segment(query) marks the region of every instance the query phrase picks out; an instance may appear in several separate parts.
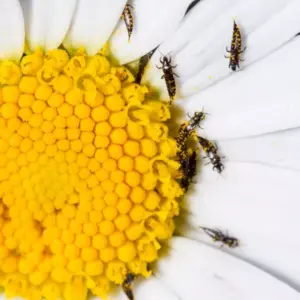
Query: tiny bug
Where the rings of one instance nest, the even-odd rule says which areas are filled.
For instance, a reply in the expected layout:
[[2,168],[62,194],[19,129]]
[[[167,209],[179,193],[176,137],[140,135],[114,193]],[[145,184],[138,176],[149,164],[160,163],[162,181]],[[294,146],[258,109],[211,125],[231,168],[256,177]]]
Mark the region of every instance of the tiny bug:
[[193,178],[196,174],[197,156],[196,151],[193,151],[190,157],[187,156],[182,162],[182,164],[183,176],[181,180],[181,187],[185,189],[187,191],[191,182],[192,182]]
[[207,235],[208,235],[216,242],[220,242],[224,245],[226,245],[230,248],[235,248],[239,246],[239,240],[236,238],[232,237],[227,234],[224,234],[221,230],[217,229],[212,229],[205,227],[201,227]]
[[200,122],[204,120],[205,118],[205,113],[203,112],[195,112],[193,117],[188,116],[190,119],[188,123],[187,129],[190,131],[194,130],[197,126],[200,128],[201,128],[200,126]]
[[180,127],[180,128],[176,137],[177,150],[180,162],[183,164],[183,162],[186,158],[186,141],[188,138],[190,134],[187,128],[187,124],[185,123],[183,123]]
[[213,166],[213,170],[217,170],[218,173],[220,173],[224,170],[224,166],[222,163],[221,158],[218,154],[218,148],[210,141],[202,137],[198,136],[197,137],[197,138],[201,147],[202,147],[208,158]]
[[146,68],[148,63],[150,60],[152,56],[157,48],[155,48],[150,52],[141,57],[139,61],[138,72],[136,78],[136,83],[140,84]]
[[182,165],[183,160],[186,159],[186,142],[189,137],[196,127],[197,126],[201,127],[200,126],[201,121],[205,119],[205,113],[203,112],[195,112],[193,117],[188,116],[190,120],[188,122],[184,122],[180,127],[178,133],[176,137],[176,141],[177,145],[179,159]]
[[232,71],[236,71],[238,67],[239,69],[240,67],[240,61],[244,61],[241,58],[241,54],[245,51],[246,47],[242,50],[242,38],[240,30],[238,26],[234,20],[233,32],[231,44],[231,48],[229,50],[226,46],[226,50],[229,54],[229,56],[225,56],[225,58],[229,58],[229,67]]
[[172,63],[171,57],[167,57],[166,55],[162,55],[162,56],[160,59],[161,66],[155,66],[159,69],[162,69],[163,73],[162,77],[160,78],[165,79],[165,80],[168,92],[170,99],[170,104],[175,99],[176,93],[176,84],[174,76],[179,77],[179,76],[174,73],[173,69],[177,67],[177,65],[173,66]]
[[121,18],[124,20],[128,34],[128,42],[130,42],[130,40],[133,30],[134,24],[134,20],[133,15],[131,9],[133,9],[133,8],[130,4],[126,4],[126,5],[123,11]]
[[136,276],[134,274],[130,273],[128,273],[123,283],[122,284],[122,288],[124,292],[128,298],[130,300],[134,300],[134,297],[132,289],[132,284]]

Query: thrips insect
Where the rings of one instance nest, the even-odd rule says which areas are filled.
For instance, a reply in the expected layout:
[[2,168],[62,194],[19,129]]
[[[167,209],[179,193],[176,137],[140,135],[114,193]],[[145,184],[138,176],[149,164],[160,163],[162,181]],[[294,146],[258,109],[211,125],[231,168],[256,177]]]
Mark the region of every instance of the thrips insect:
[[197,138],[201,147],[202,147],[208,158],[213,166],[213,170],[217,170],[218,173],[220,173],[224,170],[224,166],[222,163],[221,158],[218,154],[218,148],[211,142],[203,137],[197,136]]
[[181,165],[183,165],[183,163],[186,158],[186,150],[187,152],[186,146],[186,142],[190,134],[189,130],[187,128],[187,123],[183,123],[180,127],[180,128],[176,137],[176,141],[178,154]]
[[138,72],[136,78],[136,83],[140,84],[146,68],[148,63],[150,60],[152,56],[157,48],[157,47],[150,52],[141,57],[139,61]]
[[134,297],[132,289],[132,284],[136,276],[134,274],[130,273],[128,273],[123,283],[122,284],[122,288],[124,292],[128,298],[130,300],[134,300]]
[[232,237],[227,234],[224,234],[221,230],[217,229],[212,229],[205,227],[201,227],[207,235],[208,235],[216,242],[220,242],[224,244],[222,245],[226,245],[231,248],[235,248],[239,246],[239,240],[236,238]]
[[128,34],[128,42],[130,41],[131,35],[133,31],[134,24],[134,20],[133,15],[131,9],[133,9],[133,8],[130,4],[126,4],[126,5],[123,11],[121,18],[124,20]]
[[245,51],[246,47],[242,50],[242,38],[240,30],[238,26],[234,20],[233,32],[231,44],[231,48],[229,50],[226,46],[226,50],[229,54],[229,56],[225,56],[225,58],[229,58],[229,67],[232,71],[236,71],[238,67],[239,69],[240,67],[240,61],[244,61],[241,58],[241,54]]
[[200,128],[201,128],[200,126],[200,122],[204,120],[205,118],[205,114],[202,110],[202,112],[195,112],[194,116],[192,117],[191,118],[188,114],[188,116],[190,119],[188,123],[187,129],[190,131],[194,130],[197,126]]
[[186,142],[188,138],[197,126],[201,127],[200,126],[200,122],[205,119],[205,113],[203,112],[195,112],[194,116],[192,117],[189,116],[190,120],[187,122],[185,122],[181,125],[176,138],[179,159],[181,163],[182,164],[184,163],[183,162],[186,158]]
[[172,63],[171,57],[165,56],[167,55],[162,55],[162,56],[160,59],[161,67],[157,66],[158,69],[162,69],[163,73],[162,77],[160,78],[165,79],[165,80],[168,92],[170,99],[170,104],[175,99],[176,93],[176,84],[174,76],[179,77],[179,76],[174,73],[173,69],[176,68],[177,65],[173,66]]
[[185,189],[187,191],[191,182],[192,182],[193,178],[196,174],[197,156],[196,151],[193,151],[191,155],[192,156],[186,156],[186,157],[182,162],[183,178],[182,176],[181,183],[181,187]]

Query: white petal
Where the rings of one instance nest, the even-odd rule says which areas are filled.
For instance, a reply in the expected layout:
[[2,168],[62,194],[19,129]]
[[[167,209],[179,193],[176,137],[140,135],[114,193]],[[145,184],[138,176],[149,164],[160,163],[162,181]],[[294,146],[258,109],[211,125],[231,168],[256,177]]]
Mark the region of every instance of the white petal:
[[107,0],[78,0],[78,5],[69,31],[63,44],[66,48],[71,50],[75,48],[84,47],[89,55],[95,55],[103,46],[108,39],[117,23],[121,15],[127,0],[115,0],[108,3]]
[[47,11],[48,19],[47,28],[47,32],[45,38],[45,48],[48,50],[57,48],[62,43],[71,23],[76,6],[78,0],[64,0],[63,6],[61,0],[50,0],[49,4]]
[[290,287],[277,279],[247,263],[233,257],[225,253],[207,246],[185,238],[174,238],[171,242],[171,247],[168,256],[159,261],[158,268],[161,279],[167,284],[173,287],[175,291],[179,294],[180,298],[186,300],[202,299],[219,300],[248,300],[252,299],[261,300],[265,300],[300,299],[300,294]]
[[130,42],[128,42],[128,36],[125,23],[121,20],[110,41],[110,47],[114,56],[123,64],[127,63],[136,59],[151,51],[166,38],[177,28],[185,13],[189,4],[193,1],[189,0],[150,0],[133,0],[132,3],[133,8],[134,26]]
[[[253,32],[247,35],[247,48],[244,54],[245,62],[242,62],[242,68],[247,66],[268,55],[294,37],[300,30],[300,25],[298,21],[298,17],[300,13],[300,2],[297,0],[293,0],[278,14],[276,14],[261,26]],[[198,69],[194,70],[194,76],[182,78],[182,83],[181,94],[185,96],[191,95],[195,93],[195,90],[202,90],[229,76],[232,72],[228,67],[228,63],[224,58],[225,50],[224,46],[229,45],[230,41],[230,37],[228,36],[232,31],[230,21],[223,24],[225,30],[224,34],[228,37],[228,42],[222,46],[212,43],[209,48],[216,49],[220,51],[210,51],[206,46],[207,54],[198,53],[194,59],[197,57],[202,56],[202,62],[208,61],[207,65],[202,63]],[[253,17],[257,10],[252,11],[248,16]],[[188,68],[186,62],[181,68]],[[177,64],[181,65],[181,63],[178,58]],[[188,50],[185,54],[185,56],[189,54]],[[241,21],[241,26],[243,27],[242,19]],[[195,44],[193,48],[198,48]],[[268,5],[264,7],[268,9]],[[247,29],[245,29],[245,33],[247,33]],[[225,24],[229,27],[226,28]]]
[[[201,1],[186,15],[177,31],[173,34],[166,40],[160,45],[159,50],[163,53],[168,53],[172,50],[172,54],[176,54],[185,47],[190,44],[190,42],[196,39],[203,34],[204,31],[211,26],[216,19],[220,17],[224,12],[230,9],[236,4],[237,0],[225,0],[220,2],[219,0],[211,0],[209,1]],[[160,54],[158,51],[153,56],[152,62],[156,60],[159,62]]]
[[0,59],[10,59],[18,61],[21,57],[23,55],[24,49],[25,32],[24,27],[24,22],[22,10],[18,0],[0,0]]
[[[234,17],[236,21],[240,26],[243,36],[243,41],[247,43],[247,52],[245,52],[245,60],[243,67],[271,52],[295,35],[298,31],[297,30],[300,26],[295,25],[297,21],[292,19],[293,13],[291,13],[294,5],[288,3],[294,2],[290,0],[284,0],[274,1],[270,0],[264,1],[255,0],[253,1],[242,1],[226,14],[220,18],[207,30],[206,30],[201,38],[197,38],[184,48],[176,57],[178,64],[178,71],[181,75],[183,82],[187,81],[191,75],[198,75],[200,73],[213,68],[217,65],[219,68],[225,65],[226,74],[230,73],[227,62],[224,65],[224,55],[226,46],[230,46],[232,35],[233,22],[231,17]],[[278,31],[278,24],[288,21],[282,28],[282,30]],[[188,60],[192,59],[196,62],[191,67]],[[215,74],[211,73],[207,76],[215,76]],[[287,32],[288,29],[293,32]],[[217,77],[220,75],[218,71]]]
[[187,15],[183,20],[178,30],[159,46],[158,50],[153,55],[148,67],[146,69],[141,82],[146,83],[150,82],[151,86],[155,86],[160,92],[163,99],[167,99],[168,95],[166,87],[165,80],[161,78],[161,71],[156,66],[160,64],[161,53],[166,54],[171,52],[172,56],[178,52],[188,44],[191,39],[193,39],[201,33],[200,29],[206,28],[225,10],[231,7],[235,4],[236,0],[225,0],[220,2],[219,0],[212,0],[210,1],[200,1]]
[[225,139],[255,135],[292,128],[300,126],[300,118],[299,83],[297,74],[293,74],[294,70],[300,69],[300,38],[296,37],[286,45],[274,53],[250,67],[236,74],[208,89],[194,96],[187,100],[182,101],[183,107],[187,112],[191,112],[204,109],[210,114],[207,118],[204,124],[206,134],[212,139]]
[[45,51],[57,48],[62,42],[71,23],[77,0],[64,0],[63,6],[61,0],[23,0],[21,3],[23,8],[25,21],[26,33],[26,39],[32,52],[38,48],[44,49]]
[[202,183],[194,185],[195,189],[188,198],[186,202],[187,211],[186,222],[195,229],[197,233],[188,231],[184,234],[206,242],[211,241],[199,228],[199,226],[214,228],[219,228],[240,239],[241,247],[231,251],[235,254],[267,270],[300,288],[300,265],[298,255],[300,248],[300,241],[295,235],[299,227],[300,192],[299,188],[300,172],[252,163],[240,163],[226,162],[223,177],[212,171],[212,165],[205,166],[197,180]]
[[264,135],[240,139],[226,140],[218,142],[218,146],[222,154],[226,155],[226,160],[236,162],[253,162],[261,164],[291,169],[300,171],[300,161],[299,157],[300,151],[300,127],[295,129],[287,130]]
[[[243,34],[244,40],[247,44],[247,49],[244,56],[245,60],[242,64],[243,68],[262,58],[273,51],[278,48],[300,31],[300,26],[297,21],[300,7],[299,1],[291,0],[263,1],[256,0],[252,1],[230,1],[227,3],[221,3],[225,6],[221,15],[217,15],[208,26],[202,26],[202,19],[192,18],[192,14],[187,17],[186,23],[190,23],[189,27],[193,27],[199,29],[196,37],[186,31],[184,36],[180,35],[181,27],[175,36],[161,45],[159,49],[162,53],[171,51],[174,64],[178,65],[176,72],[179,76],[180,90],[178,95],[186,97],[206,88],[230,75],[231,71],[228,67],[228,63],[223,56],[226,54],[225,48],[230,45],[232,32],[232,18],[234,17],[241,28]],[[161,90],[164,90],[163,80],[158,80],[160,73],[155,67],[159,61],[159,52],[151,59],[151,65],[146,75],[147,81],[150,81]],[[207,3],[207,7],[212,8],[208,5],[219,7],[211,1]],[[201,5],[197,8],[201,11]]]

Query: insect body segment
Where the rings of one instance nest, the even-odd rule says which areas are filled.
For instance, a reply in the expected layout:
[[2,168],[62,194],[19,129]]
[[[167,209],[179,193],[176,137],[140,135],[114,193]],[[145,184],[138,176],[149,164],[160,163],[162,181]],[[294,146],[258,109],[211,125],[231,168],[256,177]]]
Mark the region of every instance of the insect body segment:
[[238,26],[234,20],[233,32],[230,51],[227,47],[226,50],[229,54],[229,56],[225,56],[225,58],[229,58],[229,67],[232,71],[236,71],[238,67],[239,69],[240,67],[240,61],[244,61],[241,58],[241,54],[245,51],[246,47],[242,50],[242,38],[240,30]]
[[222,165],[221,157],[219,156],[217,147],[210,141],[202,137],[198,136],[197,137],[197,138],[201,147],[202,147],[208,158],[213,166],[213,170],[217,170],[218,173],[221,173],[223,171],[224,167],[223,163]]
[[220,242],[224,245],[226,245],[230,248],[235,248],[239,246],[239,240],[236,238],[232,237],[227,234],[224,234],[221,230],[217,229],[212,229],[205,227],[201,227],[207,235],[208,235],[216,242]]
[[136,276],[134,274],[130,273],[128,273],[123,283],[122,284],[122,288],[124,292],[128,298],[130,300],[134,300],[134,297],[132,289],[132,284]]
[[124,9],[122,14],[122,18],[124,21],[127,29],[128,35],[128,42],[130,42],[131,35],[133,31],[134,24],[134,20],[133,15],[131,10],[133,7],[131,5],[127,4],[126,5]]
[[176,93],[176,86],[175,77],[173,76],[180,77],[174,73],[173,70],[178,65],[172,66],[172,64],[171,57],[168,58],[167,56],[163,55],[160,59],[161,66],[159,67],[157,66],[158,69],[162,69],[163,73],[162,77],[160,78],[165,79],[165,80],[168,92],[170,98],[170,102],[171,102],[175,99]]

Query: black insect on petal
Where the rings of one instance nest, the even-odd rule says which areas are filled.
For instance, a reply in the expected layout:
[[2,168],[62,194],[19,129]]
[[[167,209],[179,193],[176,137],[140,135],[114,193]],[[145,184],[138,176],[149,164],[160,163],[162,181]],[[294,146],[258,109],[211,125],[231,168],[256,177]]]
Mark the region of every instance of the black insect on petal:
[[215,170],[219,173],[222,173],[223,169],[224,171],[224,166],[222,162],[222,159],[218,153],[218,149],[216,145],[215,145],[210,141],[200,136],[197,136],[198,141],[203,150],[206,154],[206,155],[210,162],[213,166],[213,170]]
[[162,57],[160,59],[161,67],[157,66],[158,69],[162,69],[163,73],[162,77],[160,78],[165,79],[165,81],[168,92],[170,100],[170,104],[171,103],[174,101],[176,94],[176,87],[175,76],[178,77],[180,77],[174,73],[173,69],[177,67],[177,65],[173,66],[172,63],[172,59],[166,55],[162,55]]
[[183,175],[182,179],[181,180],[181,187],[186,191],[188,190],[189,186],[192,182],[193,179],[196,174],[197,156],[197,155],[196,151],[193,151],[191,155],[186,157],[182,162],[181,164]]
[[134,25],[134,20],[132,11],[133,7],[131,5],[127,4],[126,5],[123,11],[121,18],[124,20],[128,34],[128,42],[130,42],[130,39],[133,31]]
[[157,47],[150,52],[146,54],[140,58],[138,67],[138,71],[135,82],[139,84],[140,84],[143,76],[145,72],[145,70],[152,56],[157,48]]
[[237,238],[229,236],[229,235],[224,233],[219,229],[212,229],[205,227],[201,227],[207,235],[208,235],[216,242],[220,242],[224,245],[228,246],[230,248],[235,248],[239,246],[239,241]]
[[239,27],[235,21],[234,21],[232,38],[230,50],[226,46],[226,50],[229,54],[229,56],[224,57],[229,59],[229,68],[233,71],[237,71],[237,68],[240,68],[240,61],[243,61],[241,57],[241,54],[245,51],[246,47],[242,50],[242,38],[241,33]]
[[122,288],[124,292],[129,300],[134,300],[134,296],[133,292],[132,287],[133,282],[136,276],[135,275],[131,273],[127,273],[126,277],[123,283],[122,284]]

